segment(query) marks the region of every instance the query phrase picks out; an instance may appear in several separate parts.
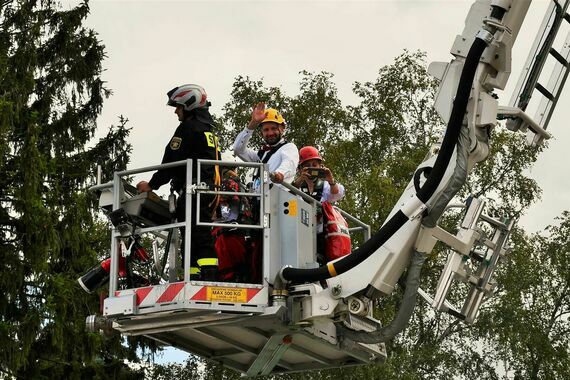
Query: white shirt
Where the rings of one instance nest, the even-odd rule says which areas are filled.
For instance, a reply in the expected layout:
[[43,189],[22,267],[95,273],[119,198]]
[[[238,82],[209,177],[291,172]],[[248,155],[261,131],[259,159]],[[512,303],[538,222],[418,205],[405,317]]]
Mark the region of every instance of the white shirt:
[[[320,201],[321,203],[327,201],[331,203],[336,202],[343,198],[345,193],[345,189],[343,185],[337,183],[338,193],[334,194],[331,193],[331,187],[329,183],[325,180],[323,187],[323,189]],[[317,233],[322,233],[324,229],[321,217],[317,225]]]
[[339,183],[336,183],[336,184],[338,188],[338,193],[334,194],[331,191],[331,187],[328,181],[324,181],[323,189],[320,201],[321,203],[327,201],[331,203],[336,202],[340,200],[344,197],[345,193],[345,189],[344,186]]
[[[269,172],[281,172],[284,176],[284,182],[292,182],[294,178],[299,160],[298,148],[292,143],[287,143],[275,152],[269,159],[267,163]],[[234,142],[233,148],[234,150],[234,154],[244,161],[247,162],[262,162],[257,153],[257,151],[247,147],[247,145],[252,136],[254,131],[246,127],[243,131],[239,133]]]

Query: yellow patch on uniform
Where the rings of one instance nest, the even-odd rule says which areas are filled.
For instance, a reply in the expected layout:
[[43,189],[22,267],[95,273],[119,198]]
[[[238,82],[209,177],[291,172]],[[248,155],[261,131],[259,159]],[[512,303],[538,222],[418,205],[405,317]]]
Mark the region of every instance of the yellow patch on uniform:
[[206,140],[209,147],[215,147],[216,145],[215,137],[212,132],[204,132],[205,136],[206,136]]
[[182,140],[180,137],[173,137],[171,140],[170,145],[170,149],[174,150],[178,150],[180,147]]

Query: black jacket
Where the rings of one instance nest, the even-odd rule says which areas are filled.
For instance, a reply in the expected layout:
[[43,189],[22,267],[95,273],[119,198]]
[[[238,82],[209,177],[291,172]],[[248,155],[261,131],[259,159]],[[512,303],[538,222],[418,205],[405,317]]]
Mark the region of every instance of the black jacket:
[[[165,148],[162,163],[168,163],[188,159],[193,159],[193,180],[197,179],[197,159],[208,159],[213,160],[217,159],[216,154],[217,140],[212,130],[213,124],[213,120],[208,110],[204,108],[199,108],[190,112],[184,121],[180,123],[169,143]],[[161,186],[172,180],[177,190],[181,188],[186,182],[186,166],[168,168],[159,170],[154,174],[149,182],[150,187],[156,190]],[[215,170],[213,165],[202,165],[201,177],[201,181],[209,183],[213,182]]]

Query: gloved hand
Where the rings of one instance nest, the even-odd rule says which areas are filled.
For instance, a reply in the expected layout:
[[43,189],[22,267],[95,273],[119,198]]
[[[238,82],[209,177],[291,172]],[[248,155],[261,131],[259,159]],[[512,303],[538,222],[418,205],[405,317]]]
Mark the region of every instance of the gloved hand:
[[153,191],[152,190],[152,189],[147,181],[140,181],[136,186],[138,193],[149,192]]

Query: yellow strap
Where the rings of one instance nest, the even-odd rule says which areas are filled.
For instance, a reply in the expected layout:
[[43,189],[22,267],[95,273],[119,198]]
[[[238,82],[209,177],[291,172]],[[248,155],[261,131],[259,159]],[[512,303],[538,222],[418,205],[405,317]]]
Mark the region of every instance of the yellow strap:
[[199,267],[190,267],[190,272],[191,276],[193,274],[200,274],[200,272],[201,272]]
[[[212,209],[212,220],[216,214],[216,210],[219,204],[220,200],[220,194],[216,195],[212,201],[208,206]],[[222,179],[221,181],[220,169],[219,165],[215,165],[215,173],[214,182],[215,188],[219,188],[221,185]],[[216,160],[220,160],[219,159],[218,152],[219,154],[218,140],[216,136],[214,136],[215,153],[216,159]]]
[[333,277],[337,276],[337,273],[333,263],[327,263],[327,268],[331,277]]
[[206,266],[218,266],[218,259],[216,258],[203,258],[197,260],[197,264],[201,267]]

